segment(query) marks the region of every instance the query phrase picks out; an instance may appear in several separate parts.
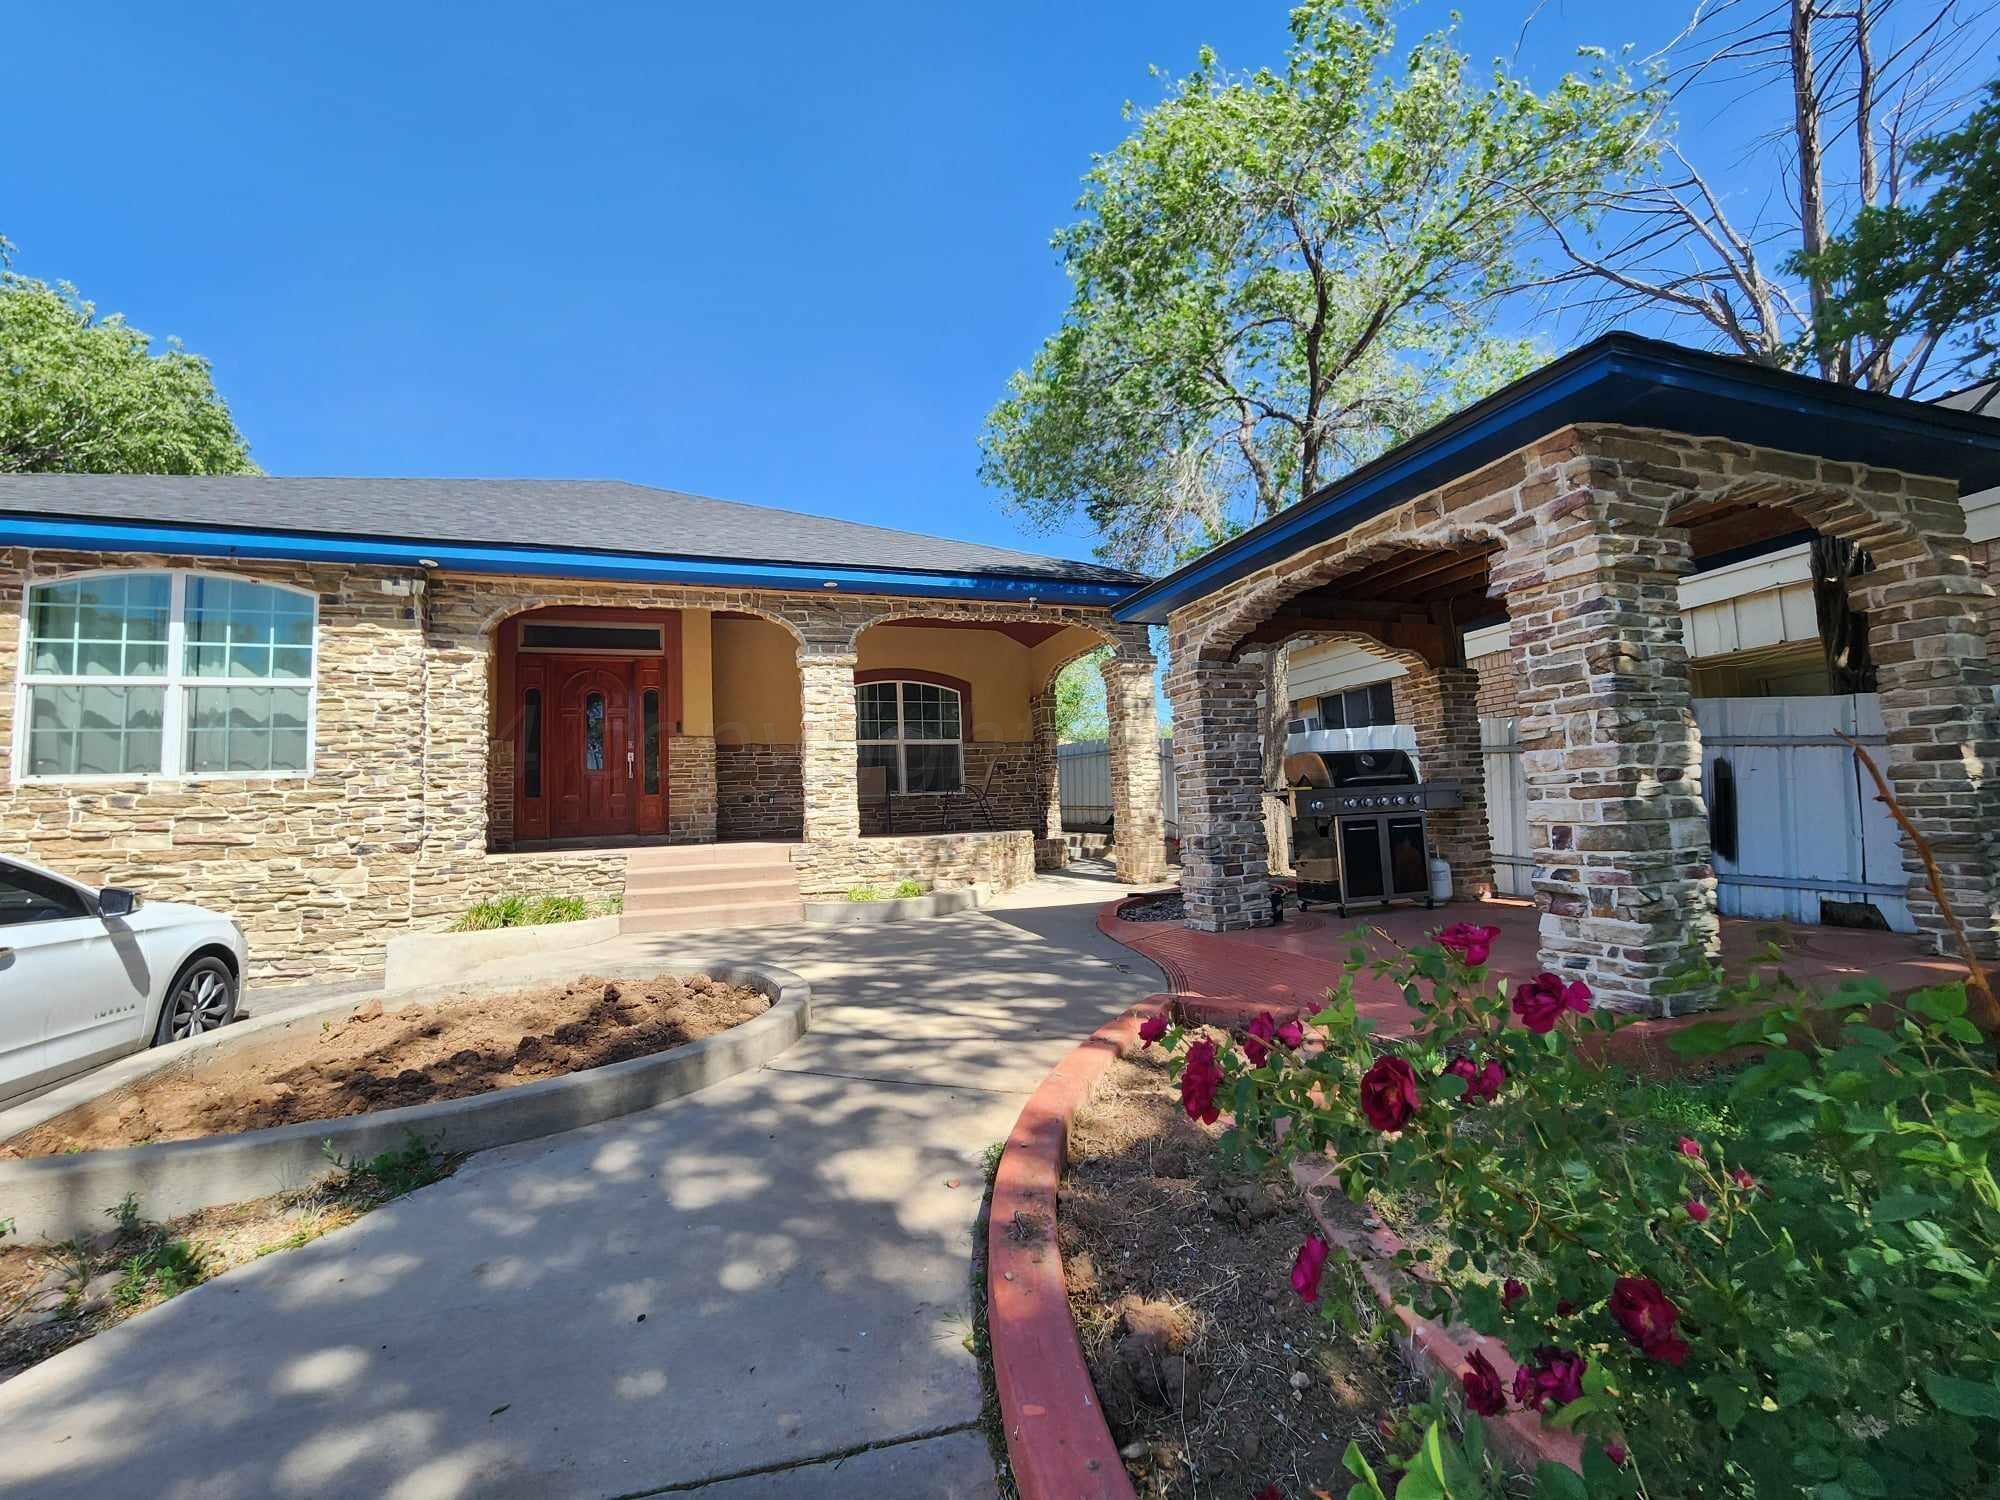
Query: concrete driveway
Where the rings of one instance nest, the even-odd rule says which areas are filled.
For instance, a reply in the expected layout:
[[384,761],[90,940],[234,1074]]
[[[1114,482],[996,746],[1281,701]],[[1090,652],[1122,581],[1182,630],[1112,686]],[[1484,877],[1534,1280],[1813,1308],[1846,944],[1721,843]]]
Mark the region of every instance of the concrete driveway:
[[[685,1100],[603,1125],[474,1157],[455,1175],[322,1240],[230,1273],[0,1386],[0,1496],[235,1496],[623,1496],[692,1492],[716,1500],[788,1496],[990,1496],[994,1471],[980,1431],[968,1266],[984,1149],[1007,1134],[1026,1094],[1080,1037],[1160,984],[1144,961],[1095,932],[1094,908],[1123,888],[1073,874],[1041,880],[980,912],[888,927],[749,932],[735,949],[798,970],[815,989],[816,1029],[771,1065]],[[717,949],[683,940],[623,938],[561,958],[512,966],[514,977],[697,967]]]

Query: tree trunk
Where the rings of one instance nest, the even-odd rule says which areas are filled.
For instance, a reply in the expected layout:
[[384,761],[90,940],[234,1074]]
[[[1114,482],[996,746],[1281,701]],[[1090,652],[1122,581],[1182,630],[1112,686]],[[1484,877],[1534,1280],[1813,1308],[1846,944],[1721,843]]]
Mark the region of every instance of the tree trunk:
[[[1813,0],[1791,0],[1789,37],[1798,160],[1801,247],[1808,256],[1818,256],[1824,249],[1826,230],[1820,132],[1821,102],[1817,94],[1812,46]],[[1828,291],[1823,277],[1815,275],[1809,279],[1810,315],[1816,325]],[[1819,357],[1822,377],[1845,379],[1846,371],[1837,371],[1833,351],[1820,348]]]
[[1283,784],[1283,766],[1290,701],[1288,681],[1288,647],[1276,646],[1265,651],[1263,672],[1264,710],[1262,717],[1264,809],[1270,872],[1275,875],[1292,875],[1289,816],[1284,803],[1270,794]]

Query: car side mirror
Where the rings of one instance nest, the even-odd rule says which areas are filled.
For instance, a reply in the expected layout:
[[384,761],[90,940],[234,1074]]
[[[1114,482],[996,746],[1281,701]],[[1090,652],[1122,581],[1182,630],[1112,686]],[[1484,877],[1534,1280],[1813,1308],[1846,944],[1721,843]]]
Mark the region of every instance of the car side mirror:
[[103,918],[121,918],[129,916],[141,906],[141,899],[137,892],[126,888],[106,887],[97,894],[98,915]]

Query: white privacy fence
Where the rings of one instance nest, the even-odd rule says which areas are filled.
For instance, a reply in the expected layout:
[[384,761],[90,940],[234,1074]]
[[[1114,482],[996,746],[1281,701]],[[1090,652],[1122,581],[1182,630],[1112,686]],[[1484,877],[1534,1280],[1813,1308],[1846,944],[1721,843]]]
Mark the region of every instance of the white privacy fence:
[[[1873,904],[1895,931],[1915,930],[1905,899],[1906,885],[1897,827],[1847,745],[1835,733],[1851,733],[1878,756],[1885,735],[1877,694],[1695,699],[1693,705],[1703,740],[1704,786],[1713,813],[1726,818],[1733,801],[1735,852],[1714,855],[1723,915],[1818,923],[1822,901]],[[1485,718],[1481,725],[1496,883],[1503,894],[1531,896],[1533,860],[1517,723],[1513,718]],[[1733,782],[1733,798],[1720,789]]]
[[[1110,758],[1107,741],[1097,740],[1062,744],[1058,747],[1060,800],[1063,824],[1066,830],[1088,831],[1102,829],[1110,822],[1112,813]],[[1163,736],[1160,743],[1162,811],[1165,835],[1170,838],[1179,836],[1177,797],[1170,736]]]

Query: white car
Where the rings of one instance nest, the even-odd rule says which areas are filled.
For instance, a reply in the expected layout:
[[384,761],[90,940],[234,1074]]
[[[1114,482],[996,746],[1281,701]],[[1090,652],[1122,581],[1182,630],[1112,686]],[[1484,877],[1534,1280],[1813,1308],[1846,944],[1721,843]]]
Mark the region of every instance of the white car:
[[219,1028],[235,1018],[248,953],[241,930],[226,917],[189,904],[144,901],[133,891],[116,887],[93,889],[18,857],[0,855],[0,1100],[21,1094],[118,1056]]

